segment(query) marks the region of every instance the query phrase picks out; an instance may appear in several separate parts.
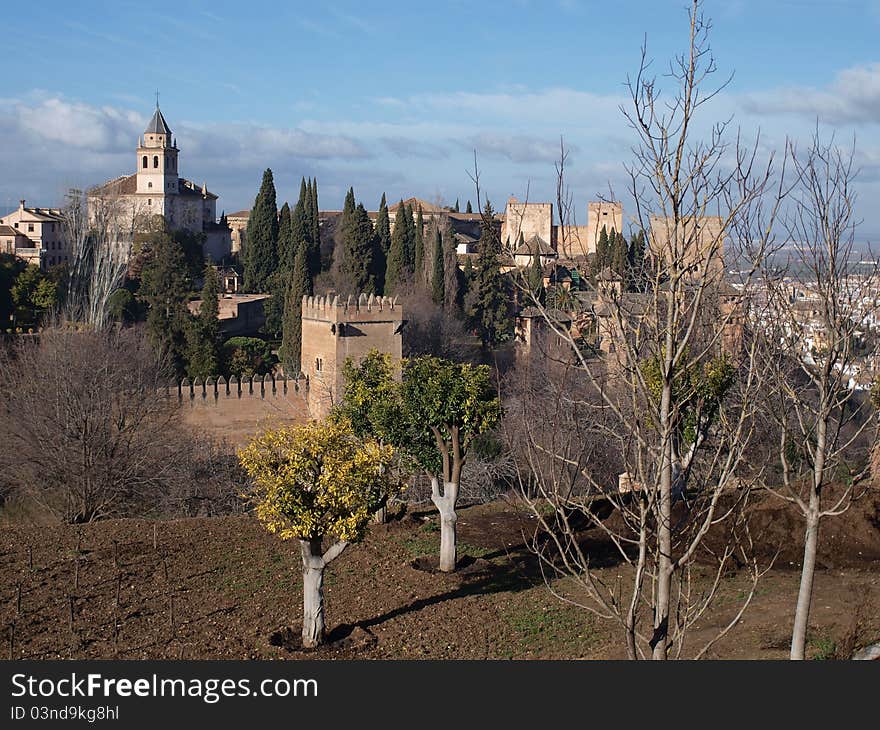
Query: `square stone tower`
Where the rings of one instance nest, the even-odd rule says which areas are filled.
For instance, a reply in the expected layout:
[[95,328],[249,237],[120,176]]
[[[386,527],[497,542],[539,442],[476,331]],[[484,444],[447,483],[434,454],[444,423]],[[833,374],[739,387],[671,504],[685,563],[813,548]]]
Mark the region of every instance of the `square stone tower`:
[[358,361],[371,350],[375,349],[399,360],[402,356],[402,330],[405,323],[402,306],[390,298],[362,294],[342,300],[339,296],[304,297],[302,304],[302,331],[301,368],[309,381],[308,397],[309,413],[312,418],[323,418],[341,398],[344,386],[342,371],[344,364],[348,358]]

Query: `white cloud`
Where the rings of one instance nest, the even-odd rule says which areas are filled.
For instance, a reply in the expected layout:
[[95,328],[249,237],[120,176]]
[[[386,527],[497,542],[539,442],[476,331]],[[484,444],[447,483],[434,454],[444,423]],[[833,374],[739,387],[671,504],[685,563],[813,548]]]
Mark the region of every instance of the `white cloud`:
[[749,113],[763,115],[797,115],[827,123],[853,123],[857,124],[880,123],[880,62],[848,68],[838,72],[831,84],[824,88],[806,87],[785,87],[771,91],[744,95],[742,99],[742,106]]

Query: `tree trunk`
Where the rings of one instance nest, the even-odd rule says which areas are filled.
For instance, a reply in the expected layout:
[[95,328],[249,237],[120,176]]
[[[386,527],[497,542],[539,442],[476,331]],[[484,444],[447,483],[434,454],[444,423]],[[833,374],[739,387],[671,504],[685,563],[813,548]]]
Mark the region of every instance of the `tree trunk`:
[[301,545],[303,564],[303,615],[302,640],[304,648],[314,648],[323,642],[325,625],[324,616],[323,579],[325,564],[321,550],[321,539],[315,540],[301,540]]
[[818,539],[818,534],[821,506],[821,491],[824,481],[824,468],[827,444],[827,421],[821,418],[817,424],[815,453],[810,498],[806,518],[804,557],[797,603],[794,620],[790,657],[793,661],[805,659],[806,638],[811,604]]
[[813,500],[811,496],[810,513],[807,518],[807,523],[805,533],[805,541],[804,556],[799,590],[794,620],[790,657],[793,660],[805,660],[806,637],[810,612],[817,549],[819,523],[818,510],[813,511]]
[[457,535],[456,529],[457,515],[455,511],[455,505],[458,486],[450,482],[445,482],[443,495],[433,494],[432,499],[440,514],[441,534],[440,561],[440,570],[444,572],[454,572],[456,565]]

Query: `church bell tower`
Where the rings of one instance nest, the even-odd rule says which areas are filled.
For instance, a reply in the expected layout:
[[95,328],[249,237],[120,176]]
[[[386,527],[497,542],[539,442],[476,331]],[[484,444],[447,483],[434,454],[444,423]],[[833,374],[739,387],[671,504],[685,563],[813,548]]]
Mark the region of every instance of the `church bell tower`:
[[178,150],[170,129],[159,107],[157,99],[156,109],[139,142],[137,150],[137,194],[152,195],[150,205],[157,214],[163,214],[165,196],[178,194]]

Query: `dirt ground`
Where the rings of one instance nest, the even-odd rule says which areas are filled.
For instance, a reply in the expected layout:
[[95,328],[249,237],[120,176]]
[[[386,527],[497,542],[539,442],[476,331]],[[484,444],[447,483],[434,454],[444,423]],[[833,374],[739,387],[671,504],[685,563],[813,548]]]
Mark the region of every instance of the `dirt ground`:
[[[411,511],[387,525],[374,525],[364,543],[352,546],[328,568],[325,589],[329,644],[312,653],[296,648],[301,614],[301,564],[298,543],[279,541],[249,516],[166,521],[118,520],[77,527],[5,525],[0,536],[0,651],[4,658],[212,658],[515,659],[623,658],[621,635],[615,625],[554,597],[546,587],[537,562],[523,540],[535,532],[535,519],[512,502],[501,501],[460,510],[460,571],[451,575],[433,573],[440,538],[434,510]],[[880,501],[869,501],[851,515],[829,520],[823,531],[824,545],[815,585],[809,651],[814,658],[830,658],[844,646],[880,640]],[[797,522],[776,504],[764,504],[752,513],[768,554],[784,548],[775,567],[761,580],[752,605],[740,623],[709,655],[723,658],[785,658],[799,576]],[[684,654],[691,654],[734,615],[749,587],[744,570],[724,575],[715,605],[693,630]],[[604,580],[613,581],[626,570],[610,560],[600,571]],[[568,578],[554,583],[555,589],[577,596],[577,587]],[[697,568],[698,580],[711,574],[709,565]]]

